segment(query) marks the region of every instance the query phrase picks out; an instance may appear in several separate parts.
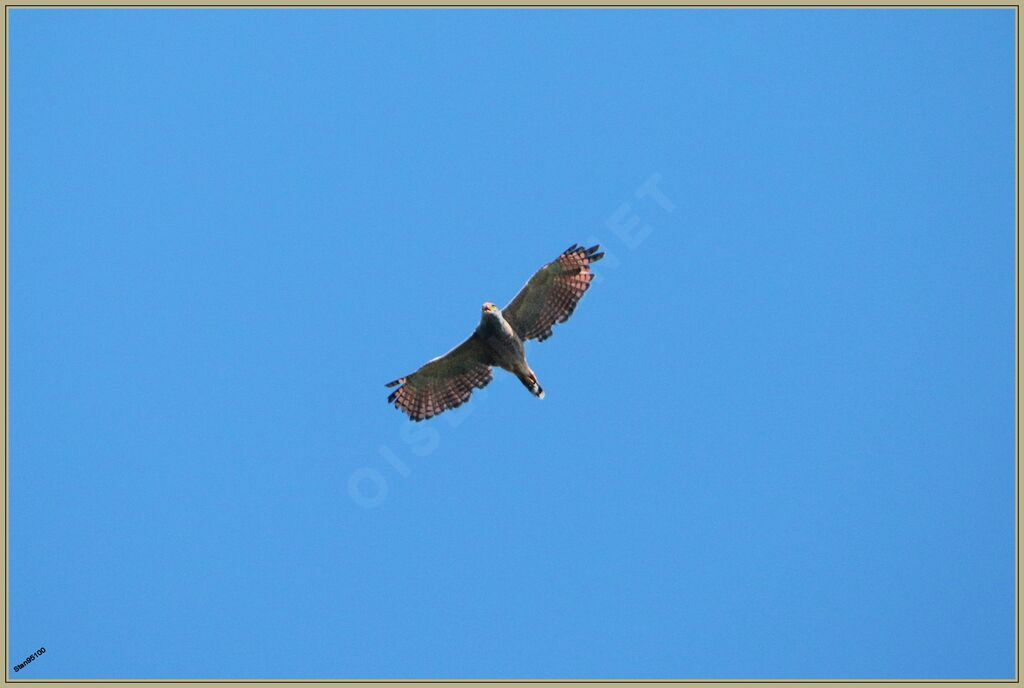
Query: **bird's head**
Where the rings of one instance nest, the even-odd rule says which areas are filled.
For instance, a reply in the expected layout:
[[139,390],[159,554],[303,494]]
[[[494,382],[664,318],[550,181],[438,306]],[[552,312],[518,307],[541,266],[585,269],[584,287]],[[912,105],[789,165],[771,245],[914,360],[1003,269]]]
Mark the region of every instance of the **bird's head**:
[[489,302],[485,302],[482,307],[482,314],[486,316],[487,315],[491,315],[500,314],[500,309],[494,304]]

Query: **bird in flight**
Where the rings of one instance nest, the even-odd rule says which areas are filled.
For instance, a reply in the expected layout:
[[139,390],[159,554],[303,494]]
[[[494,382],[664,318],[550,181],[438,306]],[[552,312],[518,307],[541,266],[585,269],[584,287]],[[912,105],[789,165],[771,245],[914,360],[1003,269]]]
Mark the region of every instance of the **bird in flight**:
[[543,341],[552,335],[552,326],[567,321],[594,278],[590,265],[604,257],[597,245],[584,249],[574,244],[553,261],[545,265],[533,275],[512,301],[502,309],[489,302],[483,304],[480,322],[469,338],[447,353],[428,362],[415,372],[388,383],[387,387],[398,387],[387,400],[417,423],[468,402],[474,388],[484,388],[492,379],[492,367],[497,366],[515,375],[530,392],[539,398],[544,398],[544,392],[525,358],[524,341],[532,339]]

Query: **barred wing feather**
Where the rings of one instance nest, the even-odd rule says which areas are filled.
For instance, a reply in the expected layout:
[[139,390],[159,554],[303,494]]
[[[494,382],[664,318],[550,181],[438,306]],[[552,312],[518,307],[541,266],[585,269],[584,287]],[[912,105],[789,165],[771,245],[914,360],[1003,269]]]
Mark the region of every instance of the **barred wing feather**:
[[488,353],[482,341],[474,334],[461,344],[442,356],[433,359],[411,374],[388,383],[387,387],[399,386],[388,398],[388,402],[407,414],[413,420],[418,422],[432,417],[446,410],[455,408],[468,401],[474,389],[485,387],[492,379],[492,371]]
[[571,316],[579,301],[590,286],[594,276],[590,268],[591,264],[601,259],[605,253],[598,253],[599,245],[588,248],[573,245],[555,260],[541,268],[526,284],[517,295],[503,310],[503,316],[523,340],[535,339],[543,341],[552,335],[552,327],[567,320]]

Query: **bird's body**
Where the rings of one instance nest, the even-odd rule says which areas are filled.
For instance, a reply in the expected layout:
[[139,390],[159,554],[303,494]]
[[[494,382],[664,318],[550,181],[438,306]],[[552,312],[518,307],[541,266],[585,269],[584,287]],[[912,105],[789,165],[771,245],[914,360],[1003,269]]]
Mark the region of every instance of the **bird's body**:
[[511,326],[504,318],[500,310],[492,304],[485,304],[480,323],[473,334],[480,338],[490,354],[493,365],[516,375],[530,392],[543,399],[544,393],[526,360],[524,343]]
[[568,319],[593,279],[590,265],[603,257],[596,246],[586,249],[573,245],[555,260],[541,268],[503,310],[491,303],[483,304],[480,322],[467,340],[446,354],[430,361],[414,373],[386,385],[399,387],[388,397],[388,401],[417,421],[430,418],[448,409],[457,407],[469,399],[473,389],[485,387],[492,379],[492,367],[498,367],[514,374],[531,393],[540,398],[544,398],[544,392],[526,360],[524,341],[531,339],[542,341],[551,336],[553,326]]

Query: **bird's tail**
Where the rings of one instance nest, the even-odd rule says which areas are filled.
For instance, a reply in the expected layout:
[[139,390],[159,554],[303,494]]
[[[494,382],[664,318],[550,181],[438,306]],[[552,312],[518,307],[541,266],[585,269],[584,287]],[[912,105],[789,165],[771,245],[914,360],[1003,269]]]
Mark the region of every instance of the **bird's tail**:
[[528,370],[527,372],[521,373],[517,373],[517,377],[530,392],[542,400],[545,394],[536,377],[532,370]]

